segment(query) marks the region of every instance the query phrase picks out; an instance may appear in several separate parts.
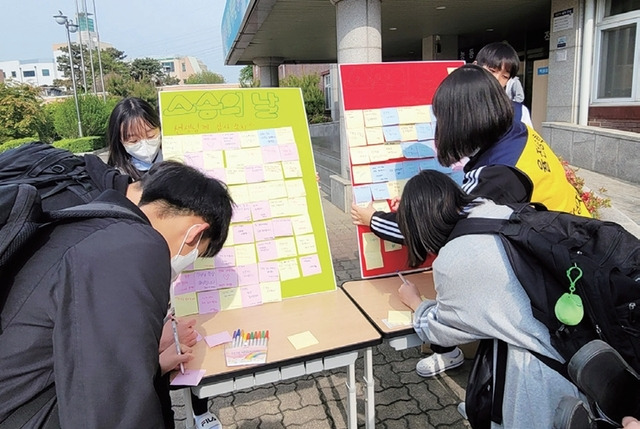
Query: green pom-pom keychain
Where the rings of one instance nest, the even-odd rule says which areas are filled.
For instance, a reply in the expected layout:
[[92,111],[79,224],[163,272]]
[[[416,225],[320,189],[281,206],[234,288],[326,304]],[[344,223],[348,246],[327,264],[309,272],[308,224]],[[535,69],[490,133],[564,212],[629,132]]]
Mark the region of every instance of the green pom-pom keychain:
[[[557,319],[562,323],[566,325],[573,326],[577,325],[584,318],[584,310],[580,296],[574,294],[576,288],[575,285],[582,276],[583,274],[581,269],[575,264],[567,270],[566,274],[570,282],[569,293],[564,293],[558,300],[555,305],[555,314]],[[573,280],[572,275],[572,270],[577,270],[577,276]]]

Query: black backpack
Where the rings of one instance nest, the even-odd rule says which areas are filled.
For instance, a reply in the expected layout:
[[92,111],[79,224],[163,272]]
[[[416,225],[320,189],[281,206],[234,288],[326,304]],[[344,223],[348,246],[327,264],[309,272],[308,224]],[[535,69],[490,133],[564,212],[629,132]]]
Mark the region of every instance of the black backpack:
[[[594,339],[601,339],[616,349],[636,371],[640,371],[640,240],[616,223],[547,210],[542,205],[520,204],[508,204],[515,212],[507,219],[468,218],[460,220],[449,236],[449,240],[466,234],[496,234],[500,237],[511,265],[530,299],[533,316],[548,328],[553,346],[567,362],[581,346]],[[488,427],[487,417],[492,416],[494,421],[501,419],[500,410],[490,410],[481,406],[490,394],[499,405],[504,387],[496,384],[496,379],[504,381],[502,374],[494,374],[495,379],[487,380],[486,367],[481,364],[493,350],[494,340],[483,340],[481,347],[469,379],[467,395],[472,400],[467,405],[467,413],[473,428]],[[565,294],[578,295],[582,302],[584,314],[582,318],[560,317],[565,323],[556,316],[556,303]],[[541,355],[534,353],[544,363],[566,376],[566,365]],[[486,423],[473,425],[474,418]],[[503,365],[496,368],[498,372],[505,370]],[[480,405],[480,409],[473,410],[474,403]]]

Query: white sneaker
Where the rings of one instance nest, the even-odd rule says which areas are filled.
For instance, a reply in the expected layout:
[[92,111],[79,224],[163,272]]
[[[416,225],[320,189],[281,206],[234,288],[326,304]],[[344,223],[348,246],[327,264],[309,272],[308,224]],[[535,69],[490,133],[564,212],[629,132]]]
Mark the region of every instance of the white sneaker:
[[442,354],[435,353],[419,361],[416,366],[416,370],[419,375],[423,377],[432,377],[447,370],[461,366],[464,362],[464,356],[461,350],[457,346],[453,351]]
[[217,418],[214,414],[210,412],[206,412],[206,413],[199,416],[194,416],[195,420],[195,427],[198,429],[221,429],[222,426]]
[[465,402],[460,402],[457,407],[457,409],[460,415],[466,420],[468,420],[468,418],[466,412],[466,406]]

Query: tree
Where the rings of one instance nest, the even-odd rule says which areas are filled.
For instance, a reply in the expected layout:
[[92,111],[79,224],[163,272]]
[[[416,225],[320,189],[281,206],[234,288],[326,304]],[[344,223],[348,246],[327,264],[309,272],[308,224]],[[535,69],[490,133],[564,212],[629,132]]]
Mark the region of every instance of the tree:
[[155,84],[149,81],[142,81],[138,82],[134,80],[128,75],[119,75],[111,72],[110,74],[105,76],[105,84],[109,93],[123,98],[131,96],[141,98],[157,108],[158,102],[157,90]]
[[319,86],[320,78],[317,74],[299,76],[290,75],[280,81],[279,85],[282,87],[298,87],[302,89],[302,92],[307,116],[310,123],[323,122],[327,120],[324,113],[324,95]]
[[47,140],[45,133],[47,126],[47,118],[42,108],[42,101],[39,95],[40,89],[26,84],[8,85],[0,82],[0,142],[13,139],[36,136],[36,135],[43,140]]
[[165,75],[163,68],[159,61],[155,59],[146,57],[148,58],[140,58],[134,59],[131,63],[130,76],[137,81],[148,81],[152,82],[156,85],[162,85]]
[[255,80],[253,74],[253,66],[248,65],[243,67],[240,71],[239,76],[239,82],[241,87],[259,87],[259,80]]
[[202,72],[192,75],[185,80],[185,84],[214,84],[225,83],[225,79],[222,75],[209,71],[202,71]]
[[[129,65],[124,60],[126,56],[123,51],[111,47],[101,50],[100,54],[102,62],[103,74],[114,73],[124,75],[129,75]],[[59,65],[58,70],[62,72],[66,79],[59,79],[54,81],[54,85],[59,86],[72,87],[68,47],[62,47],[61,50],[64,54],[58,57],[57,60]],[[78,92],[84,92],[84,85],[82,65],[80,54],[80,46],[77,44],[72,44],[72,51],[75,75]],[[85,67],[84,72],[86,77],[88,89],[93,87],[90,56],[87,47],[83,44],[82,49],[85,62]],[[98,76],[99,70],[99,63],[97,49],[92,51],[93,57],[93,64],[96,75],[96,90],[101,91],[101,82]]]

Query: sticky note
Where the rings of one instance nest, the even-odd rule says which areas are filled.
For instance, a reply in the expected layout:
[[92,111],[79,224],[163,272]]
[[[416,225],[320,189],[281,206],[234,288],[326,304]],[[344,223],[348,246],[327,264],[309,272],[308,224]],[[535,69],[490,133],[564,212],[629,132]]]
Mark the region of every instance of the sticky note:
[[285,183],[287,195],[289,198],[298,197],[304,197],[306,194],[305,188],[302,179],[294,179],[290,180],[286,180]]
[[373,206],[374,210],[379,211],[389,211],[390,208],[389,205],[386,200],[381,200],[383,201],[375,201],[373,202]]
[[251,224],[238,224],[231,226],[231,231],[233,235],[234,243],[241,244],[250,243],[254,241],[253,229]]
[[418,116],[415,107],[411,107],[405,106],[407,107],[398,107],[397,109],[399,121],[400,124],[416,124]]
[[412,325],[411,311],[400,311],[388,310],[388,316],[387,320],[392,324],[397,325]]
[[261,262],[258,264],[259,278],[259,283],[270,282],[277,282],[280,280],[279,273],[278,264],[275,262]]
[[223,247],[219,252],[219,253],[214,256],[214,263],[216,267],[232,267],[236,265],[235,250],[233,247]]
[[242,297],[239,288],[228,288],[220,291],[220,301],[222,310],[229,310],[243,307],[242,306]]
[[278,147],[280,151],[281,161],[290,161],[299,160],[299,156],[297,146],[294,142],[290,144],[279,145]]
[[298,235],[312,233],[313,231],[312,225],[308,213],[306,213],[299,216],[295,216],[291,218],[291,222],[293,229],[295,235]]
[[219,291],[216,290],[212,291],[206,291],[198,293],[199,314],[205,314],[219,312],[220,310],[220,304]]
[[388,161],[389,157],[387,149],[390,145],[381,145],[367,146],[368,156],[370,162],[377,162]]
[[221,133],[222,143],[222,148],[225,150],[234,150],[240,148],[240,142],[238,134],[234,132],[227,133]]
[[277,302],[282,301],[281,290],[281,285],[279,281],[275,281],[271,282],[261,282],[259,286],[260,286],[262,301],[263,303],[272,302]]
[[223,153],[222,151],[207,151],[202,155],[204,155],[203,164],[205,169],[209,170],[212,169],[219,169],[225,167]]
[[240,141],[240,147],[243,148],[258,147],[259,143],[258,132],[256,131],[243,131],[238,133],[239,143]]
[[204,338],[208,346],[212,347],[232,341],[230,334],[226,331],[223,331],[218,333],[206,336]]
[[356,204],[367,203],[371,201],[372,199],[370,185],[364,185],[360,186],[353,186],[352,189],[353,195],[353,199]]
[[383,126],[390,125],[394,125],[399,124],[398,112],[396,108],[384,108],[380,110],[382,124]]
[[240,287],[240,291],[242,302],[243,307],[249,307],[258,305],[262,304],[261,287],[256,283],[249,286]]
[[287,189],[284,181],[273,181],[265,184],[267,188],[259,194],[256,194],[256,197],[259,198],[263,195],[267,196],[269,200],[270,199],[274,199],[287,197]]
[[176,386],[197,386],[206,372],[206,369],[196,370],[185,369],[184,374],[178,372],[177,376],[172,380],[170,384]]
[[196,291],[204,291],[216,289],[218,286],[216,276],[214,270],[203,270],[201,271],[194,271],[192,274],[194,275],[196,287]]
[[366,128],[365,131],[366,139],[366,143],[369,145],[384,143],[385,140],[383,132],[382,127],[374,127],[370,128]]
[[196,153],[184,153],[184,156],[183,154],[185,164],[198,169],[203,169],[204,167],[204,161],[203,154],[202,152],[198,152]]
[[345,126],[347,129],[359,128],[363,128],[363,114],[362,110],[345,110],[344,113]]
[[271,163],[267,164],[263,164],[264,181],[268,181],[283,180],[284,177],[282,167],[280,163]]
[[250,165],[245,167],[245,177],[247,182],[250,183],[263,182],[265,179],[264,169],[263,169],[262,165]]
[[183,272],[173,284],[173,295],[180,295],[190,293],[196,291],[196,287],[195,276],[193,273],[187,273]]
[[385,252],[389,252],[401,250],[403,245],[385,240],[383,240],[384,248]]
[[258,131],[258,137],[260,146],[275,146],[278,144],[277,135],[274,129],[263,129]]
[[258,221],[253,224],[254,234],[256,241],[262,241],[275,238],[274,234],[271,220],[267,220],[265,221]]
[[286,144],[295,143],[295,139],[292,127],[281,127],[274,130],[277,138],[278,144]]
[[284,237],[293,235],[293,230],[291,218],[276,218],[271,221],[272,226],[272,230],[275,237]]
[[281,161],[280,150],[279,152],[278,146],[274,145],[272,146],[261,146],[262,158],[264,163],[272,163]]
[[313,334],[309,330],[304,332],[289,336],[288,339],[297,351],[298,350],[307,347],[315,345],[319,343]]
[[233,210],[231,221],[233,223],[245,222],[249,222],[252,220],[251,209],[250,204],[242,203],[244,204],[236,204]]
[[[202,141],[203,149],[207,151],[220,151],[223,149],[222,144],[222,138],[221,134],[203,134],[202,137]],[[163,152],[164,156],[166,142],[167,142],[166,137],[163,137],[162,146]]]
[[197,314],[198,312],[198,304],[197,297],[195,292],[190,293],[179,295],[175,295],[172,299],[172,303],[175,309],[175,316],[180,317],[188,315]]
[[355,165],[364,164],[368,164],[370,161],[369,154],[370,150],[365,147],[352,147],[349,149],[351,164]]
[[202,152],[203,148],[202,137],[199,135],[181,135],[179,138],[184,152],[192,152],[196,153],[198,152]]
[[305,197],[295,197],[293,198],[288,198],[288,210],[287,214],[291,216],[300,215],[308,212],[307,201]]
[[381,113],[379,109],[367,109],[363,111],[364,123],[367,128],[372,127],[378,127],[382,126],[382,120]]
[[275,239],[276,248],[277,250],[277,254],[278,258],[290,258],[296,256],[297,252],[294,237],[283,237]]
[[280,274],[281,281],[292,280],[300,277],[300,274],[297,259],[293,258],[291,259],[287,259],[278,261],[278,265]]
[[283,161],[281,164],[284,175],[285,178],[289,178],[302,177],[302,170],[299,161]]
[[309,254],[317,252],[317,248],[314,234],[307,234],[305,235],[300,235],[295,237],[298,254],[303,255]]
[[246,286],[255,284],[259,284],[258,268],[257,262],[252,264],[244,265],[240,265],[236,267],[236,271],[238,279],[238,286]]
[[362,184],[371,183],[372,181],[371,167],[368,165],[354,165],[352,168],[352,179],[354,184]]
[[256,242],[256,247],[258,255],[258,259],[260,262],[269,261],[277,259],[277,251],[276,246],[274,241],[270,240],[268,241]]
[[238,167],[229,167],[225,169],[225,173],[227,180],[227,185],[243,184],[247,182],[246,177],[244,166]]
[[402,136],[400,131],[400,127],[396,125],[391,125],[393,126],[384,126],[383,129],[383,133],[385,140],[385,142],[393,142],[400,141],[402,140]]
[[404,125],[400,125],[399,129],[402,141],[412,141],[417,140],[417,134],[416,130],[415,125],[411,124],[408,124]]
[[382,254],[380,248],[380,239],[372,233],[362,233],[363,247],[363,251],[365,263],[366,268],[369,270],[383,267],[383,263]]
[[417,118],[416,123],[425,123],[432,122],[431,110],[431,106],[427,105],[423,105],[421,106],[415,106],[416,116],[417,114],[416,120]]
[[249,204],[250,210],[250,215],[253,221],[258,221],[267,219],[271,218],[271,211],[269,202],[266,200],[264,201],[256,201]]
[[225,288],[234,287],[238,286],[238,281],[237,274],[234,268],[215,268],[214,271],[216,276],[217,288]]
[[312,275],[319,274],[322,272],[320,262],[317,254],[305,256],[299,258],[300,260],[300,264],[302,271],[302,275],[306,277]]
[[364,128],[356,128],[352,129],[346,129],[346,133],[348,145],[350,147],[354,147],[363,146],[367,144],[367,140]]
[[388,183],[375,183],[370,185],[371,192],[374,200],[390,199],[391,198],[387,184]]

